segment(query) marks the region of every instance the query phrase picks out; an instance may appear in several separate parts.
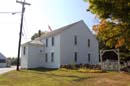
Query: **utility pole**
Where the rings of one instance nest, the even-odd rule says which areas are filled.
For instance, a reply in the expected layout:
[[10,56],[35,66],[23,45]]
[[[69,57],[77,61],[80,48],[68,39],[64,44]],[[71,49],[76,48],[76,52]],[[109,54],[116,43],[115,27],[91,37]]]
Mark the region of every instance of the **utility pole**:
[[23,18],[25,10],[25,5],[30,5],[30,3],[26,3],[25,0],[22,2],[23,1],[18,1],[16,0],[16,3],[20,3],[22,6],[21,20],[20,28],[19,39],[18,47],[18,51],[17,64],[17,69],[15,70],[19,71],[20,59],[20,50],[21,42],[22,34],[23,22]]

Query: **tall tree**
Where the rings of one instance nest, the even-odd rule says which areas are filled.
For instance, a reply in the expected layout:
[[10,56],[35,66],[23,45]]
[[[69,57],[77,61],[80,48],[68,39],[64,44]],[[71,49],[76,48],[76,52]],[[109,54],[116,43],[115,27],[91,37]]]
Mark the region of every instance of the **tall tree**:
[[35,33],[31,38],[31,40],[34,40],[39,37],[38,34],[39,33]]
[[49,33],[46,31],[42,32],[41,30],[38,30],[38,32],[34,34],[31,38],[31,40],[34,40],[44,34]]
[[96,25],[94,25],[93,29],[94,29],[96,33],[98,38],[102,41],[105,42],[106,45],[112,47],[114,46],[116,48],[120,48],[118,47],[124,46],[128,49],[130,49],[130,0],[84,0],[89,2],[89,8],[87,10],[91,12],[97,16],[95,17],[97,17],[100,19],[100,23]]

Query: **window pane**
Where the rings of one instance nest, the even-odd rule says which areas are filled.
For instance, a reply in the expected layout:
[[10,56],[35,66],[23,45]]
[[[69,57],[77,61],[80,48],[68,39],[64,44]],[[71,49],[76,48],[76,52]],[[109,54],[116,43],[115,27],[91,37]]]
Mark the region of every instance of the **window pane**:
[[51,62],[54,62],[54,53],[52,51],[51,56]]
[[52,37],[52,46],[54,46],[54,37]]
[[75,52],[74,55],[74,61],[77,62],[77,52]]
[[74,44],[77,45],[77,36],[74,36]]
[[23,55],[27,54],[26,53],[26,47],[23,47]]
[[92,61],[91,60],[90,57],[91,57],[90,53],[88,53],[88,62]]
[[90,47],[90,39],[88,39],[88,47]]
[[46,39],[46,47],[48,47],[48,39]]
[[45,62],[48,62],[48,54],[46,52],[45,57]]

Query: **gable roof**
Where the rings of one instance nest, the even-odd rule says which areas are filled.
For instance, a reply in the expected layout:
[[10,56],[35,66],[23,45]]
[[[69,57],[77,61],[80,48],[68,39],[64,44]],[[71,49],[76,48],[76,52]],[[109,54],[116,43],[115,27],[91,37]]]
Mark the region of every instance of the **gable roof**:
[[1,52],[0,55],[0,59],[6,59],[6,58]]
[[39,40],[41,40],[45,38],[51,37],[59,34],[66,30],[71,28],[73,26],[79,23],[83,22],[84,24],[83,20],[79,20],[81,21],[78,21],[74,23],[64,26],[58,29],[54,30],[51,32],[49,32],[45,34],[41,35],[41,37],[39,37],[34,40],[27,42],[21,45],[29,44],[38,45],[45,45]]
[[[53,31],[42,35],[40,38],[40,39],[47,38],[52,36],[57,35],[68,29],[70,29],[71,26],[72,28],[72,26],[77,24],[81,22],[83,22],[83,20],[80,20],[80,21],[67,25]],[[38,37],[37,39],[39,39]]]
[[44,45],[39,39],[35,39],[35,40],[30,41],[23,44],[21,45],[23,46],[27,44],[36,45]]

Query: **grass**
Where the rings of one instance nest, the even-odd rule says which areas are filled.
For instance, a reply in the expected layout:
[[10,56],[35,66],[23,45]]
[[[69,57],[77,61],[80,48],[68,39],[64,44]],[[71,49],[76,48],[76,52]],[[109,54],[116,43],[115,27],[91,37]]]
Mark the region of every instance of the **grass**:
[[36,69],[34,70],[28,70],[12,71],[2,75],[0,75],[0,86],[130,86],[130,75],[125,73],[112,72],[104,73],[82,73],[76,70],[70,70],[64,69],[54,70]]
[[85,69],[81,68],[83,69],[78,69],[79,72],[84,73],[105,73],[107,71],[99,70],[89,69]]

